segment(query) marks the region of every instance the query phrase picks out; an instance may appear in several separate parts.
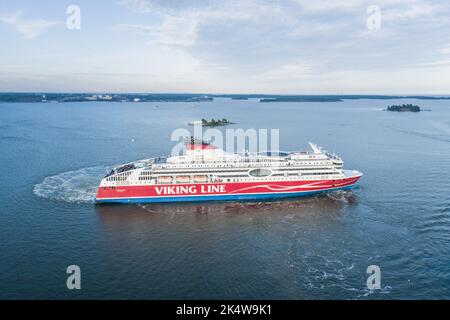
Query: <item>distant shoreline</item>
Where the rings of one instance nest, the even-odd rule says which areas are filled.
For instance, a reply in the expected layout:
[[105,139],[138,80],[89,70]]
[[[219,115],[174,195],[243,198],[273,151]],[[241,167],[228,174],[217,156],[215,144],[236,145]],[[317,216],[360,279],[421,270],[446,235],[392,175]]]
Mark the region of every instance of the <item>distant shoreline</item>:
[[359,100],[363,99],[380,100],[413,99],[422,100],[450,100],[450,96],[405,95],[279,95],[257,94],[188,94],[184,93],[176,94],[169,94],[165,93],[157,94],[148,94],[142,93],[140,94],[126,93],[38,93],[34,92],[26,93],[0,93],[0,103],[46,103],[87,102],[131,102],[135,103],[144,102],[210,102],[217,98],[226,98],[244,102],[250,99],[259,99],[260,103],[283,102],[341,102],[345,100]]

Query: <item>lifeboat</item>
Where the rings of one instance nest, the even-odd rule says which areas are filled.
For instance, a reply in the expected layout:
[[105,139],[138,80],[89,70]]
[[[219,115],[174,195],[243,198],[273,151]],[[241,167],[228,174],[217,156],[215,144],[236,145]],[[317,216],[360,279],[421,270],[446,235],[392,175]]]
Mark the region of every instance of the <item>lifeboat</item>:
[[194,176],[194,182],[199,183],[204,183],[208,182],[208,176],[204,175],[198,175]]
[[176,178],[176,182],[179,183],[189,183],[190,181],[190,176],[177,176]]
[[171,176],[162,176],[158,177],[158,183],[164,184],[167,183],[171,183],[173,179]]

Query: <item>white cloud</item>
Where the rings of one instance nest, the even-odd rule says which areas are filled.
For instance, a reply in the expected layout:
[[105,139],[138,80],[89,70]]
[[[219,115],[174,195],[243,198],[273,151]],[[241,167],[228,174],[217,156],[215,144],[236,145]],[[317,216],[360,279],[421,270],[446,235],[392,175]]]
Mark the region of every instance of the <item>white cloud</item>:
[[418,18],[428,17],[432,17],[440,8],[438,5],[429,3],[412,1],[408,5],[404,5],[398,6],[389,7],[385,10],[382,9],[382,21],[391,21],[396,22],[400,21],[405,20],[411,21]]
[[[12,67],[2,69],[10,74],[46,74],[53,85],[57,85],[59,80],[69,88],[83,90],[82,86],[109,91],[221,92],[322,93],[345,92],[353,93],[418,91],[425,92],[450,87],[449,59],[450,51],[448,34],[450,7],[448,0],[319,0],[315,1],[305,0],[117,0],[122,6],[112,7],[93,25],[85,31],[89,38],[69,40],[78,41],[77,46],[61,46],[64,39],[46,47],[35,46],[44,53],[50,50],[61,57],[36,58],[36,51],[22,52],[17,56],[11,56],[4,64]],[[57,23],[48,21],[24,19],[20,12],[0,19],[4,23],[14,26],[25,38],[32,39]],[[381,30],[368,30],[366,24],[368,14],[366,10],[369,5],[379,5],[381,10]],[[21,66],[23,58],[33,54],[33,68]],[[97,38],[105,44],[89,46],[86,41]],[[73,63],[67,64],[68,59],[61,56],[65,51]],[[432,81],[433,77],[440,78],[439,83]],[[31,48],[36,42],[29,42]],[[116,25],[112,29],[111,20]]]
[[13,26],[19,33],[21,33],[24,38],[29,39],[33,39],[39,36],[43,32],[48,29],[60,23],[51,21],[43,19],[28,19],[23,18],[22,12],[18,11],[18,12],[5,16],[0,17],[0,22]]
[[295,0],[295,2],[301,6],[302,10],[309,13],[322,13],[326,11],[353,11],[361,9],[361,7],[367,6],[367,0],[344,0],[322,1],[300,0]]
[[446,55],[450,54],[450,45],[448,45],[444,47],[438,49],[438,53]]
[[422,63],[417,64],[418,67],[437,67],[445,65],[450,65],[450,60],[437,60],[439,61],[434,61],[430,62]]
[[223,2],[205,2],[205,5],[199,6],[192,2],[179,2],[173,3],[169,1],[164,2],[141,0],[125,0],[120,3],[130,6],[132,9],[142,13],[151,13],[160,15],[162,22],[158,25],[121,24],[116,26],[116,30],[128,31],[132,31],[149,37],[150,42],[161,45],[174,46],[193,46],[199,39],[201,31],[204,31],[207,27],[223,23],[229,23],[241,21],[256,21],[255,16],[261,13],[265,6],[255,6],[252,1],[244,2],[225,1]]
[[[430,33],[437,37],[436,28],[444,25],[449,11],[448,5],[443,1],[413,0],[344,0],[326,1],[292,0],[281,1],[259,0],[240,1],[236,0],[207,1],[169,0],[121,0],[123,4],[142,14],[153,18],[148,25],[122,24],[119,29],[135,32],[148,38],[147,43],[183,51],[195,61],[198,73],[204,79],[217,83],[215,90],[228,89],[232,90],[239,85],[240,90],[261,91],[268,90],[277,92],[312,90],[326,86],[322,79],[328,79],[330,89],[334,84],[337,89],[344,85],[338,77],[327,78],[331,75],[357,75],[362,82],[354,81],[355,89],[360,89],[362,83],[369,88],[373,81],[362,81],[364,73],[368,79],[374,74],[380,75],[404,68],[420,69],[446,63],[431,54],[424,56],[427,52],[437,52],[437,48],[432,49],[423,39],[427,39]],[[367,29],[366,22],[368,16],[367,7],[374,4],[381,7],[382,28],[374,32]],[[393,84],[386,81],[376,84],[379,90],[390,88]],[[430,63],[418,65],[425,60],[437,62]],[[347,76],[349,89],[353,79]],[[408,85],[413,85],[405,81],[399,82]],[[193,78],[199,79],[194,73]]]
[[149,42],[165,46],[189,46],[194,44],[197,38],[197,21],[178,17],[168,16],[160,26],[130,24],[123,24],[116,26],[116,30],[134,32],[140,35],[149,36]]
[[261,72],[257,77],[256,81],[271,83],[275,83],[280,81],[289,82],[293,82],[307,79],[311,77],[322,65],[314,63],[299,62],[297,63],[281,65],[276,68]]

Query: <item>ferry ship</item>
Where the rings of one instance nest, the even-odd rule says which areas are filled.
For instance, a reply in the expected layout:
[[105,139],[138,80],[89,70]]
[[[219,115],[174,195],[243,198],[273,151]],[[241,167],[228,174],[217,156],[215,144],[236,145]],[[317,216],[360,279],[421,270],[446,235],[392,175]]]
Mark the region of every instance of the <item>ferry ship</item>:
[[153,203],[174,202],[244,200],[261,200],[304,196],[337,190],[352,188],[362,176],[361,172],[354,170],[344,170],[342,158],[327,152],[313,143],[309,143],[312,150],[307,152],[264,152],[253,154],[246,153],[242,154],[225,152],[208,142],[192,138],[185,139],[185,149],[182,155],[147,159],[125,164],[113,169],[101,180],[96,197],[96,203]]

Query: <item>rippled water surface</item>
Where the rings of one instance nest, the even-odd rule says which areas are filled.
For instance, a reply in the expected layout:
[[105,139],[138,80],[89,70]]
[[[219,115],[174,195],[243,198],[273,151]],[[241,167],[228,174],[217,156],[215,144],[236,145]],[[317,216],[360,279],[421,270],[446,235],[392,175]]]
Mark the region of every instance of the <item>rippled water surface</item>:
[[[117,103],[0,104],[0,140],[2,176],[2,191],[0,195],[0,298],[185,298],[390,299],[450,298],[450,102],[403,100],[433,111],[416,114],[382,112],[382,108],[400,101],[372,100],[357,100],[334,103],[263,103],[217,99],[213,102],[191,103]],[[310,140],[342,156],[347,168],[361,170],[365,175],[355,190],[308,198],[256,203],[222,203],[130,206],[94,205],[93,200],[97,184],[107,169],[115,164],[169,153],[174,143],[169,140],[174,128],[186,128],[187,121],[203,118],[226,118],[236,123],[233,128],[279,128],[281,150],[303,150]],[[82,271],[82,290],[74,292],[66,289],[66,266],[78,264]],[[382,274],[382,290],[371,291],[366,288],[367,267],[374,264],[380,266]]]

